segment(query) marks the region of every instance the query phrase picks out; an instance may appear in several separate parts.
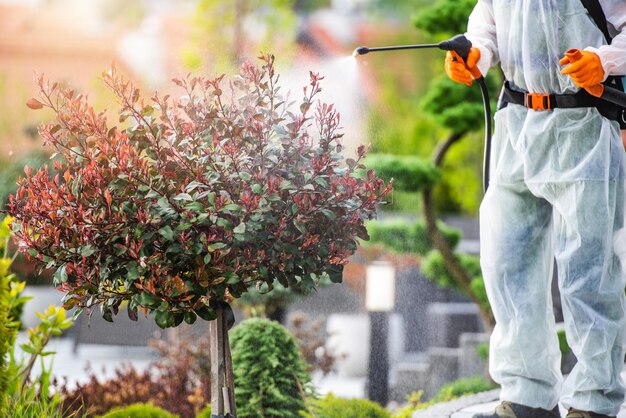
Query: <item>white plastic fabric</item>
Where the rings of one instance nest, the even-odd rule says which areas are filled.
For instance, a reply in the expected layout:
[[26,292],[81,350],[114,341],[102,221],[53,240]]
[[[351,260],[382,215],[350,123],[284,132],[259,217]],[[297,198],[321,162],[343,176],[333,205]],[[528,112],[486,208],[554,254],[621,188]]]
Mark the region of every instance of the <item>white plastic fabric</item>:
[[[496,113],[490,184],[481,206],[481,262],[489,299],[497,322],[490,344],[490,373],[502,387],[500,399],[551,410],[560,399],[563,406],[615,416],[624,398],[624,386],[619,376],[624,363],[625,283],[618,251],[626,254],[624,231],[624,152],[617,123],[601,116],[595,108],[557,109],[550,111],[534,111],[518,105],[511,104]],[[604,46],[604,37],[578,0],[479,0],[469,22],[467,36],[481,51],[480,69],[482,73],[499,62],[512,87],[536,93],[573,93],[579,90],[569,77],[560,74],[559,60],[569,48],[597,48],[607,74],[626,74],[626,2],[622,0],[600,1],[609,21],[619,33],[612,46]],[[564,383],[560,371],[560,356],[552,309],[550,286],[554,257],[556,257],[568,342],[579,362]]]

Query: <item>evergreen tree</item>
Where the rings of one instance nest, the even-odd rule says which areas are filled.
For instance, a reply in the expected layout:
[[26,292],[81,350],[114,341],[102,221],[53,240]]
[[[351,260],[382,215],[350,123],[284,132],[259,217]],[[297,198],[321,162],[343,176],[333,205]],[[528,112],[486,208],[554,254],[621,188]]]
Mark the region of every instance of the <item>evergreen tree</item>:
[[302,358],[295,338],[282,326],[276,322],[267,319],[253,318],[244,321],[230,332],[234,373],[237,414],[238,418],[300,418],[300,411],[305,410],[304,396],[310,389],[310,377],[307,364]]

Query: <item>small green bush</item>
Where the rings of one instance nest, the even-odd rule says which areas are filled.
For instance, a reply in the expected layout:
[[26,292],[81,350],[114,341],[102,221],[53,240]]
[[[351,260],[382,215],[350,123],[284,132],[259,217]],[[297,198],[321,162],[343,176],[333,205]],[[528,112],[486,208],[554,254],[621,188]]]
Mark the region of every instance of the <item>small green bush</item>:
[[310,408],[313,415],[308,414],[302,414],[307,418],[391,418],[391,414],[377,403],[363,399],[350,399],[338,398],[329,393],[325,398],[313,401]]
[[211,418],[211,405],[209,404],[198,414],[196,418]]
[[433,403],[447,402],[462,396],[484,392],[496,388],[497,386],[482,376],[475,376],[467,378],[462,378],[442,386],[434,397],[429,400]]
[[474,376],[474,377],[458,379],[441,387],[437,393],[431,399],[426,402],[422,402],[423,390],[414,392],[407,396],[408,405],[397,411],[393,418],[411,418],[415,411],[427,408],[435,404],[450,401],[462,396],[484,392],[498,387],[493,383],[481,376]]
[[113,409],[100,418],[176,418],[178,417],[158,407],[148,404],[134,404],[127,406]]
[[[431,250],[432,245],[428,237],[426,223],[422,220],[411,222],[404,219],[393,219],[384,221],[370,221],[366,223],[367,230],[370,237],[370,244],[379,243],[392,250],[402,253],[411,253],[423,256]],[[444,236],[449,244],[454,248],[460,241],[462,236],[460,231],[454,228],[448,226],[442,222],[438,222],[438,228]]]
[[265,319],[253,318],[242,322],[232,330],[230,337],[234,372],[235,394],[238,418],[301,418],[300,411],[305,409],[304,396],[311,392],[310,377],[307,364],[303,359],[295,338],[279,323]]
[[432,163],[425,159],[413,156],[402,156],[387,154],[370,154],[363,163],[367,169],[373,169],[378,176],[386,181],[394,180],[394,189],[402,191],[415,192],[434,185],[439,181],[441,176],[439,171]]

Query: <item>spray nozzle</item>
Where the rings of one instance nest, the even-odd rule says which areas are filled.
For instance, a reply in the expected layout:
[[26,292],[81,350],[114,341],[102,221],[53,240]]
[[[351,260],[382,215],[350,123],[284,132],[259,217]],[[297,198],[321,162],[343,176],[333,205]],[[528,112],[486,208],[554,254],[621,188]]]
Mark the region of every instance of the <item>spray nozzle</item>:
[[360,55],[364,55],[371,51],[370,50],[368,47],[362,46],[357,48],[353,51],[353,57],[356,57]]

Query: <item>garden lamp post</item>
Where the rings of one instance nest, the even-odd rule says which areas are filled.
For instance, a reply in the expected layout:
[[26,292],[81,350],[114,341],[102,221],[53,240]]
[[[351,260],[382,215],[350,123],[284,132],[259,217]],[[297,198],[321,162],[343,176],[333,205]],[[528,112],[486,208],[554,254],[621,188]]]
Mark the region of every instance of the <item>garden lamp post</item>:
[[393,310],[395,303],[395,278],[396,272],[394,266],[388,262],[376,261],[368,266],[366,272],[366,307],[369,313],[370,323],[370,350],[368,372],[368,398],[384,406],[388,403],[389,352],[388,348],[389,312]]

